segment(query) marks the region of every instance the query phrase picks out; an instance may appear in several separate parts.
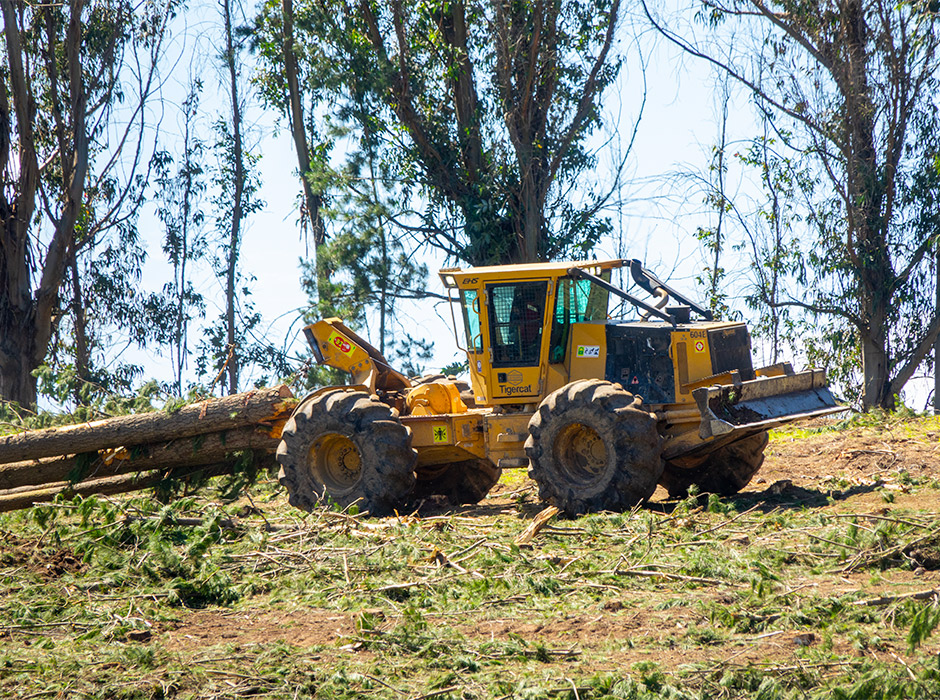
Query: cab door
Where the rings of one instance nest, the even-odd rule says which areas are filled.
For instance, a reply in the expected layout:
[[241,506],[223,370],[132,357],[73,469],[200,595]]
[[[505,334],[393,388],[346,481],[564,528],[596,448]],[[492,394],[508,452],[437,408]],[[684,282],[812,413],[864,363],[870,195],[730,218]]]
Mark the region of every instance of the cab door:
[[489,379],[488,383],[492,403],[529,403],[540,398],[542,383],[541,360],[544,355],[543,346],[548,340],[545,332],[547,303],[550,287],[548,280],[527,280],[521,281],[491,283],[484,285],[489,335]]

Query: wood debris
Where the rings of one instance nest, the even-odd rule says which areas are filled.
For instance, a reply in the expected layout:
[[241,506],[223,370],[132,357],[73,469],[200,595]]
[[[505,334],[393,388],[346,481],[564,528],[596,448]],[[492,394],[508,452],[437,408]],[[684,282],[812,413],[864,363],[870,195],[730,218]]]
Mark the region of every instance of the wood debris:
[[527,528],[515,538],[514,543],[518,546],[529,545],[536,536],[548,523],[553,518],[560,513],[560,509],[554,506],[549,506],[539,512]]

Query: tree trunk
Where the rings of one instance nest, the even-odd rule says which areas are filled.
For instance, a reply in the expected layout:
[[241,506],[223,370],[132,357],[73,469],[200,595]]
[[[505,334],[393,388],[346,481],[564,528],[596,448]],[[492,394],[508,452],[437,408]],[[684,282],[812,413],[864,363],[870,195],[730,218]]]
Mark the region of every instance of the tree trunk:
[[[37,397],[36,379],[32,376],[32,372],[38,365],[35,361],[35,337],[32,308],[28,305],[25,309],[14,305],[9,297],[0,294],[0,399],[15,402],[28,409],[35,409]],[[0,256],[2,256],[2,246],[0,246]]]
[[519,262],[526,263],[540,262],[542,223],[543,214],[537,186],[534,180],[534,174],[530,174],[524,181],[522,196],[523,196],[524,227],[523,240],[523,256]]
[[182,166],[183,188],[181,199],[182,208],[179,230],[178,253],[175,260],[174,276],[176,287],[176,313],[174,334],[171,346],[171,359],[173,363],[174,381],[177,396],[183,396],[183,380],[182,375],[188,355],[188,331],[189,311],[187,307],[188,285],[187,267],[190,254],[190,225],[192,221],[196,185],[195,176],[193,123],[198,105],[198,89],[192,85],[189,97],[184,102],[183,168]]
[[934,376],[933,399],[933,410],[935,415],[940,415],[940,336],[938,336],[934,344]]
[[875,408],[890,410],[895,408],[894,396],[891,394],[888,373],[888,357],[885,346],[884,323],[877,324],[872,318],[869,334],[862,338],[863,380],[863,406],[866,411]]
[[468,184],[474,185],[479,182],[484,166],[480,125],[479,102],[471,57],[472,49],[469,45],[469,33],[466,18],[466,7],[463,0],[442,5],[439,23],[445,41],[452,51],[452,64],[450,74],[458,132],[457,137]]
[[243,217],[244,205],[245,170],[243,161],[242,122],[238,90],[238,75],[231,17],[231,7],[230,0],[223,0],[222,5],[224,17],[226,48],[226,67],[229,75],[233,142],[232,146],[233,174],[234,181],[228,252],[226,290],[226,326],[228,353],[227,365],[228,391],[230,395],[237,393],[239,374],[239,357],[235,327],[236,321],[235,305],[237,272],[240,243],[240,225]]
[[82,391],[82,384],[89,379],[90,363],[85,312],[78,266],[75,253],[70,259],[70,267],[72,287],[72,312],[74,328],[75,359],[76,383],[73,397],[77,406],[83,402]]
[[844,74],[840,75],[847,137],[845,144],[848,200],[847,211],[849,255],[858,272],[858,289],[866,327],[862,332],[863,378],[863,406],[866,410],[874,408],[895,409],[895,398],[890,390],[889,359],[887,349],[887,334],[894,276],[885,242],[888,224],[882,211],[885,195],[884,184],[879,166],[879,152],[876,144],[877,112],[872,100],[867,61],[867,43],[870,30],[861,0],[850,0],[844,5],[845,51]]
[[299,168],[304,196],[304,201],[314,241],[315,259],[316,292],[321,314],[331,307],[330,279],[331,273],[326,263],[323,247],[326,241],[325,227],[321,215],[322,196],[314,191],[309,180],[311,166],[303,107],[301,100],[296,55],[294,51],[293,12],[293,0],[282,0],[283,28],[283,47],[284,71],[288,89],[289,105],[289,121]]
[[24,461],[0,465],[0,490],[29,487],[63,481],[77,482],[90,478],[101,478],[133,472],[209,464],[224,460],[231,453],[247,449],[272,453],[276,450],[278,440],[265,431],[251,425],[228,431],[175,439],[164,442],[125,447],[109,455],[89,453]]
[[62,482],[33,489],[16,489],[9,492],[0,491],[0,513],[30,507],[36,503],[52,502],[59,495],[67,496],[112,495],[146,489],[171,479],[180,479],[192,476],[212,477],[232,472],[237,464],[237,460],[229,460],[201,466],[183,467],[168,472],[161,470],[138,474],[127,474],[88,481],[77,484]]
[[0,398],[7,401],[13,401],[26,408],[35,409],[37,398],[36,380],[31,373],[33,366],[32,360],[33,354],[30,341],[32,337],[27,330],[19,330],[9,331],[0,328],[0,334],[11,340],[15,338],[17,342],[5,342],[6,347],[0,353]]
[[[15,4],[4,0],[0,3],[4,26],[4,42],[7,52],[5,69],[0,82],[0,160],[0,172],[14,174],[16,180],[0,188],[0,399],[16,402],[23,406],[34,407],[36,403],[36,380],[30,375],[35,366],[35,328],[29,262],[29,226],[33,218],[39,177],[39,169],[34,139],[33,122],[36,108],[23,62],[23,49]],[[13,148],[11,139],[14,135],[17,139]]]
[[[934,386],[933,407],[935,415],[940,415],[940,336],[938,336],[934,343]],[[936,295],[935,298],[935,313],[940,315],[940,249],[938,249],[936,261],[935,274]]]
[[87,423],[19,433],[0,437],[0,464],[64,455],[71,455],[117,447],[167,441],[251,425],[266,423],[274,424],[287,419],[294,403],[288,400],[292,395],[287,386],[274,387],[187,405],[175,413],[156,412],[121,416]]

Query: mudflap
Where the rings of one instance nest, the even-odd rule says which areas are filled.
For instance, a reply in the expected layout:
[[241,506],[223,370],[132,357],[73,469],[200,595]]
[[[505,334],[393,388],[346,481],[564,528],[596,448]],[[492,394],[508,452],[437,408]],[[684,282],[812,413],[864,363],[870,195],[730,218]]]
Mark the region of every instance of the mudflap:
[[705,441],[718,440],[724,444],[789,422],[823,416],[847,410],[837,404],[828,387],[825,370],[810,369],[802,372],[770,377],[763,377],[738,383],[697,388],[692,393],[702,417],[698,435]]

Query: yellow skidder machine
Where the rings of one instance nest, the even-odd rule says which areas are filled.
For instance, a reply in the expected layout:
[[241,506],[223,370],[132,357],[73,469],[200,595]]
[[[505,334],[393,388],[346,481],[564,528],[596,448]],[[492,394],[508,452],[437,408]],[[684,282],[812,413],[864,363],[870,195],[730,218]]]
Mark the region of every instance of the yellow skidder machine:
[[[441,270],[440,275],[462,317],[471,386],[443,377],[415,381],[390,368],[382,354],[335,318],[325,319],[304,329],[318,362],[350,372],[351,385],[318,390],[301,401],[285,427],[279,448],[280,478],[294,506],[309,510],[321,499],[377,514],[389,513],[418,498],[440,493],[455,503],[474,503],[486,496],[504,468],[528,467],[542,498],[569,513],[629,509],[652,495],[658,483],[677,496],[696,483],[701,491],[729,495],[741,490],[761,467],[769,427],[838,411],[822,370],[793,371],[788,363],[754,369],[749,334],[743,322],[713,321],[710,313],[657,279],[637,261],[610,260]],[[628,265],[634,282],[654,299],[649,304],[611,284],[611,271]],[[628,302],[640,312],[636,321],[608,318],[611,294]]]

